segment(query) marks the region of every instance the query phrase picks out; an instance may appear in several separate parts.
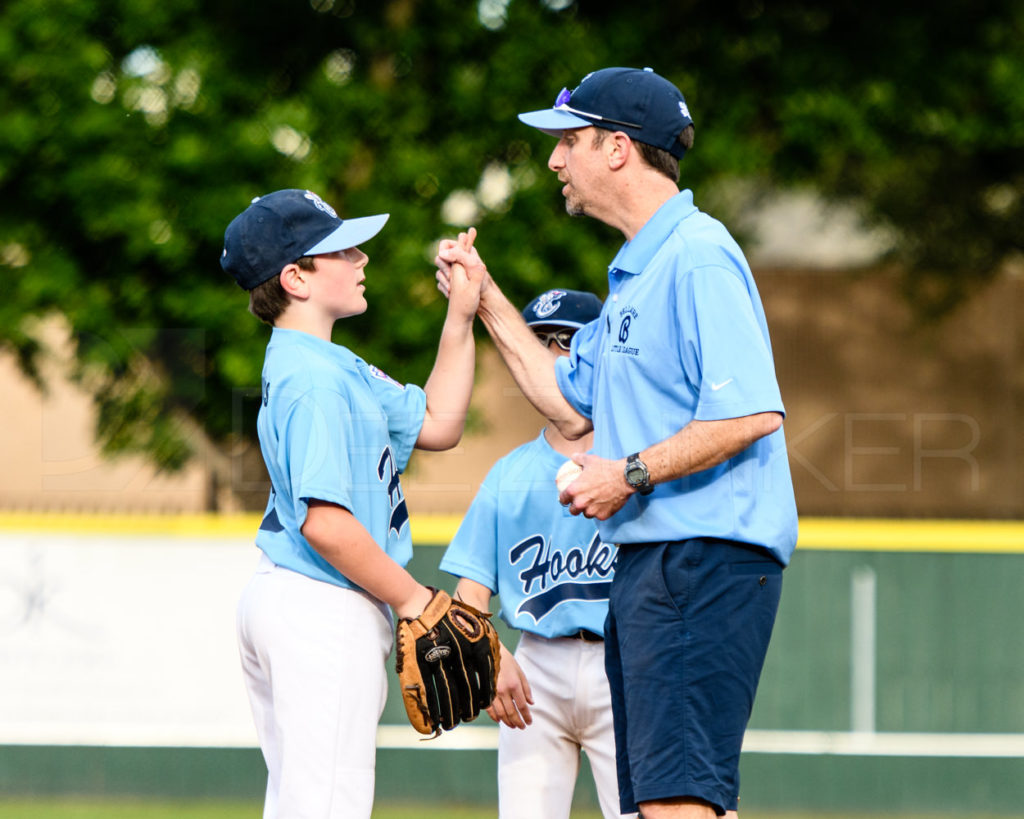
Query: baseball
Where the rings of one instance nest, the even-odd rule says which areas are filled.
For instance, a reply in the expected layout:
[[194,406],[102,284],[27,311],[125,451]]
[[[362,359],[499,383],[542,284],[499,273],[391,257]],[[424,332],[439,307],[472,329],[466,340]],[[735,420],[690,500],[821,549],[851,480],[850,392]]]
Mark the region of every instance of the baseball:
[[559,493],[565,490],[579,475],[583,471],[581,466],[571,460],[567,460],[559,469],[555,479],[557,488]]

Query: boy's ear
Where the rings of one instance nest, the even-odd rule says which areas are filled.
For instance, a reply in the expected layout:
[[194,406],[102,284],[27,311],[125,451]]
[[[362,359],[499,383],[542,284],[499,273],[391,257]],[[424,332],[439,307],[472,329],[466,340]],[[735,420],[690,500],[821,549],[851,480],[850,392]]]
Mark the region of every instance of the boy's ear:
[[305,298],[308,294],[308,275],[310,271],[304,270],[295,263],[291,263],[282,268],[280,275],[280,283],[285,292],[298,298]]

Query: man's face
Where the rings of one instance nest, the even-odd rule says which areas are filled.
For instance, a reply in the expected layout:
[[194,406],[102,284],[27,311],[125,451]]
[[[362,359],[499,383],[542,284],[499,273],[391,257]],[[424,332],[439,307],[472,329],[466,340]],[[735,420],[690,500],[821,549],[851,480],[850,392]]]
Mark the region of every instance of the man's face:
[[605,165],[603,152],[594,145],[595,127],[587,127],[562,131],[558,142],[549,158],[548,167],[558,175],[558,180],[564,183],[563,192],[567,214],[574,216],[589,215],[596,184],[599,179],[599,169]]

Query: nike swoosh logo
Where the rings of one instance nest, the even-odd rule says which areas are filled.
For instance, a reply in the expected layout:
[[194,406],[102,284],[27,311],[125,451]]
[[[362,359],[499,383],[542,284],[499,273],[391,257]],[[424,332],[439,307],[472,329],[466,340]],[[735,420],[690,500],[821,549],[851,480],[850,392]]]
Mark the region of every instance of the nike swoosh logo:
[[731,378],[717,384],[713,382],[710,385],[712,391],[718,391],[726,386],[731,383],[735,379]]

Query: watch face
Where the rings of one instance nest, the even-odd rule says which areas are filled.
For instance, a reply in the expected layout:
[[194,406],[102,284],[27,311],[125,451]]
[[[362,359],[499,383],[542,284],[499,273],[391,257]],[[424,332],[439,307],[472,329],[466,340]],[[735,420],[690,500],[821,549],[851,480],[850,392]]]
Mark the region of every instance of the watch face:
[[626,475],[626,480],[632,485],[636,485],[642,483],[645,479],[645,471],[641,466],[633,465],[628,468]]

